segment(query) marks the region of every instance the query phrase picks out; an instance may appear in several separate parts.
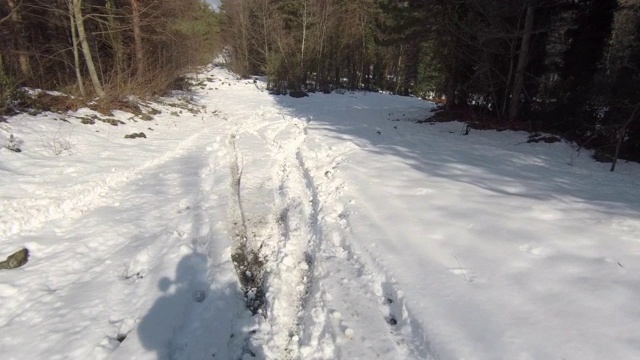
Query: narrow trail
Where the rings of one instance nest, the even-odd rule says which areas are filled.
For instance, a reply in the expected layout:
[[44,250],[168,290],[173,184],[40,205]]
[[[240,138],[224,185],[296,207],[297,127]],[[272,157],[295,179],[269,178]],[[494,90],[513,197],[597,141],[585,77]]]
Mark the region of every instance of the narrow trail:
[[235,131],[229,136],[228,143],[230,151],[230,156],[229,167],[231,176],[230,183],[230,199],[228,211],[228,224],[233,246],[232,251],[232,260],[236,269],[236,272],[245,294],[245,302],[248,309],[254,314],[261,310],[264,302],[264,296],[262,287],[263,265],[262,259],[260,259],[260,247],[254,247],[255,241],[251,241],[249,237],[249,231],[242,202],[243,196],[241,189],[243,169],[242,162],[236,143],[237,135]]
[[[357,145],[347,142],[336,148],[331,148],[322,143],[322,133],[309,126],[311,120],[290,115],[287,110],[275,104],[254,106],[255,111],[242,110],[230,116],[231,130],[226,142],[229,174],[229,206],[227,210],[228,227],[232,240],[234,266],[245,295],[246,307],[254,314],[244,341],[243,352],[246,356],[267,359],[364,359],[375,358],[404,359],[437,359],[420,324],[414,321],[404,302],[403,294],[388,273],[376,263],[366,250],[357,248],[350,232],[348,205],[341,196],[343,187],[350,185],[340,178],[340,166],[350,153],[360,150]],[[371,321],[370,314],[377,314],[378,320]]]
[[[391,276],[372,259],[365,249],[356,248],[350,231],[348,206],[340,196],[343,188],[348,185],[340,178],[339,169],[346,155],[356,150],[354,144],[346,143],[337,149],[323,145],[320,134],[310,133],[308,120],[288,115],[284,108],[262,108],[247,121],[239,123],[229,138],[231,183],[230,193],[234,200],[229,219],[238,256],[233,258],[245,293],[248,308],[263,319],[247,341],[245,354],[267,359],[311,359],[344,358],[364,359],[380,357],[392,359],[436,359],[421,325],[414,321],[404,302],[403,292],[398,290]],[[370,314],[377,314],[379,320],[371,321]],[[266,169],[272,169],[269,177]]]
[[273,178],[276,185],[275,194],[275,205],[279,235],[279,239],[271,248],[270,265],[267,267],[270,271],[267,287],[268,313],[273,314],[270,331],[275,343],[287,344],[285,348],[280,350],[282,358],[292,358],[298,351],[298,340],[302,330],[299,319],[310,282],[310,270],[313,264],[313,255],[309,250],[318,237],[320,230],[317,221],[317,192],[314,185],[308,181],[309,177],[301,153],[306,137],[306,122],[284,116],[286,126],[274,133],[268,134],[272,140],[270,144],[273,157],[280,153],[280,159],[274,171]]
[[[209,114],[216,114],[208,126],[192,132],[167,152],[159,145],[158,156],[114,170],[99,181],[82,182],[41,202],[25,198],[8,205],[17,216],[0,222],[0,238],[21,232],[35,258],[13,284],[0,284],[0,325],[18,333],[32,332],[36,338],[53,338],[57,341],[35,344],[28,349],[24,358],[44,358],[50,353],[68,355],[73,358],[224,359],[436,359],[422,325],[414,320],[395,281],[350,231],[349,204],[341,195],[349,185],[340,174],[342,164],[359,146],[349,141],[333,148],[324,144],[322,130],[314,126],[313,118],[297,115],[251,85],[225,78],[241,94],[252,91],[252,102],[227,107],[220,99],[213,100],[214,90],[201,94]],[[8,335],[0,340],[0,347],[16,355],[23,344]],[[213,106],[225,106],[225,112],[215,111]]]
[[[230,192],[231,201],[228,213],[230,232],[233,238],[233,257],[239,279],[243,287],[248,309],[264,319],[259,330],[249,340],[245,353],[258,357],[286,359],[297,353],[297,334],[301,332],[298,320],[307,287],[310,257],[308,250],[317,233],[317,196],[304,171],[300,150],[305,140],[305,122],[285,117],[278,119],[277,114],[262,111],[257,117],[269,125],[249,126],[245,123],[238,124],[228,139],[231,177]],[[242,155],[248,148],[253,152],[247,156]],[[256,154],[256,149],[264,149],[261,156]]]
[[[576,158],[571,143],[527,143],[527,133],[474,130],[465,136],[461,122],[417,124],[413,121],[430,116],[432,104],[415,98],[376,93],[314,94],[301,99],[267,94],[259,79],[239,79],[223,68],[213,67],[201,75],[193,92],[176,92],[174,97],[147,104],[152,120],[142,121],[125,112],[114,112],[118,128],[101,121],[86,125],[81,116],[101,116],[87,108],[65,114],[24,114],[6,119],[0,139],[11,131],[22,143],[21,154],[0,147],[0,252],[5,256],[22,247],[29,249],[29,262],[18,268],[0,271],[0,347],[3,359],[90,359],[185,360],[196,359],[323,360],[509,358],[638,358],[640,316],[637,312],[640,198],[637,192],[640,166],[626,162],[614,173],[587,156]],[[41,139],[58,131],[73,135],[74,152],[54,155]],[[129,139],[124,136],[145,131],[146,138]]]
[[[318,226],[322,231],[313,249],[314,266],[305,309],[301,321],[304,325],[300,340],[301,350],[297,359],[324,359],[328,358],[357,359],[383,358],[388,359],[438,359],[431,349],[422,327],[413,321],[411,314],[404,304],[402,291],[398,290],[385,270],[381,268],[369,254],[355,245],[350,230],[348,204],[341,196],[342,190],[348,185],[339,177],[340,165],[345,159],[344,155],[353,151],[353,144],[345,144],[339,148],[329,148],[323,144],[321,137],[313,135],[300,155],[306,156],[314,168],[308,172],[310,180],[318,184],[316,196],[320,204],[317,212]],[[372,321],[369,317],[378,313],[379,321]]]

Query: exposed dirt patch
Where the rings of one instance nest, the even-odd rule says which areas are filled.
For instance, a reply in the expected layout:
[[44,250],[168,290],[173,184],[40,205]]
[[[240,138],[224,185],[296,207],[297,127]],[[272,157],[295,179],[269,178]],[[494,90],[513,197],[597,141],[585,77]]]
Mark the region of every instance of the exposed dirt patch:
[[142,111],[139,105],[133,101],[120,99],[102,99],[88,105],[89,108],[106,116],[113,116],[113,110],[118,110],[138,115],[142,114]]
[[41,92],[34,97],[27,100],[27,106],[37,110],[54,112],[59,113],[63,113],[69,111],[75,111],[82,107],[84,103],[81,99],[76,98],[66,95],[55,95],[45,92]]
[[235,251],[232,255],[232,261],[235,267],[240,282],[244,291],[246,307],[254,314],[258,313],[264,306],[264,294],[262,277],[264,270],[264,262],[256,251],[250,251],[240,248]]
[[264,262],[259,253],[261,248],[256,249],[249,247],[249,233],[243,208],[240,190],[242,178],[242,169],[238,160],[238,155],[235,141],[237,136],[234,134],[229,139],[229,144],[232,151],[232,157],[230,165],[231,177],[230,195],[233,200],[229,210],[229,214],[231,227],[230,231],[232,238],[233,249],[232,252],[232,260],[244,293],[246,306],[254,315],[261,311],[264,306],[265,297],[263,288],[264,266]]

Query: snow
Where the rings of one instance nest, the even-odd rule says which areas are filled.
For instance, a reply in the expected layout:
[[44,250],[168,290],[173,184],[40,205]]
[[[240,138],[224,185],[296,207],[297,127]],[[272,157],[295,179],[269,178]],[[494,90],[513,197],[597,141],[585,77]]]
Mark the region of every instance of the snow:
[[[83,117],[100,115],[86,108],[65,114],[19,114],[0,124],[0,145],[7,144],[12,133],[21,148],[20,154],[0,147],[0,253],[4,257],[24,246],[31,252],[29,263],[18,269],[0,271],[0,351],[3,359],[368,359],[591,359],[640,357],[640,311],[636,304],[640,294],[640,223],[639,164],[620,163],[615,173],[566,142],[527,144],[527,133],[472,130],[465,136],[462,122],[415,124],[429,115],[433,104],[414,98],[372,93],[316,94],[300,99],[268,95],[262,83],[238,79],[221,68],[209,68],[197,78],[205,82],[191,94],[180,94],[142,107],[161,111],[150,121],[117,110],[112,118],[125,122],[117,127],[97,120],[93,125],[81,124]],[[240,253],[260,255],[241,274],[231,258]],[[148,138],[124,139],[124,135],[143,131]],[[253,280],[251,289],[238,278]],[[246,305],[257,305],[254,315]]]

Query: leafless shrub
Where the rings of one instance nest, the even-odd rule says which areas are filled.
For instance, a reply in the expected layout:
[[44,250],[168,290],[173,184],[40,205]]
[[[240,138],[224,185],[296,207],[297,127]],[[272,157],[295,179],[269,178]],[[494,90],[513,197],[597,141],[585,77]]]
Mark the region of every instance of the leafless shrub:
[[76,145],[76,141],[74,139],[74,133],[72,128],[68,127],[59,127],[53,134],[45,135],[41,135],[41,140],[44,148],[48,150],[53,154],[57,156],[62,155],[71,155]]

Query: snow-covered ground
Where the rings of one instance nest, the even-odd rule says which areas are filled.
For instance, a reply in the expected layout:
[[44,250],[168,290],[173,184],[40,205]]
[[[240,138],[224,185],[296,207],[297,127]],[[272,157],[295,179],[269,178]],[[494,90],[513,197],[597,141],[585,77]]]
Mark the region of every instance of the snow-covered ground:
[[[0,124],[0,145],[7,145],[11,133],[22,153],[0,148],[0,254],[4,257],[25,246],[32,255],[25,267],[0,271],[0,358],[5,359],[453,359],[625,359],[640,358],[640,198],[640,165],[622,162],[614,173],[566,143],[528,144],[525,132],[472,131],[463,136],[463,123],[417,124],[413,121],[429,117],[431,104],[417,99],[371,93],[315,94],[303,99],[268,95],[262,83],[239,79],[217,67],[198,76],[204,83],[189,96],[147,104],[144,111],[155,114],[150,122],[120,111],[112,117],[127,123],[116,127],[100,121],[82,125],[95,112],[86,109],[66,114],[17,115]],[[125,139],[123,135],[144,132],[147,138]]]

